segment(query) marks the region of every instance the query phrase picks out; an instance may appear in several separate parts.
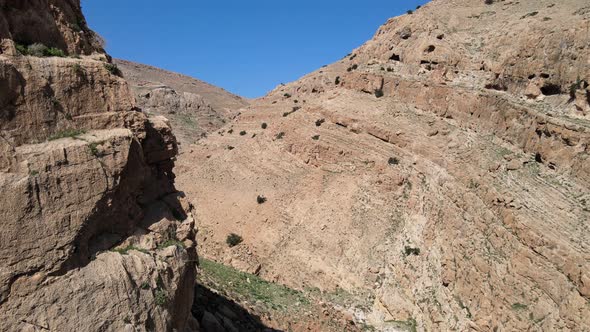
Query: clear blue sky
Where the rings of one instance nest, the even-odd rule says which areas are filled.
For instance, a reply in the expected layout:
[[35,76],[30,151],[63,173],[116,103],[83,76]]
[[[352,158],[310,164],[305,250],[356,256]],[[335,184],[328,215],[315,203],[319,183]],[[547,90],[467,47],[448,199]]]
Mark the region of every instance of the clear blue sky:
[[426,0],[375,0],[366,2],[343,0],[308,0],[288,1],[266,0],[180,0],[166,1],[144,0],[82,0],[82,7],[90,27],[104,37],[107,42],[107,51],[114,57],[147,64],[192,76],[224,88],[229,91],[245,97],[260,97],[282,82],[290,82],[326,64],[335,62],[373,36],[378,27],[391,17],[399,15],[426,2]]

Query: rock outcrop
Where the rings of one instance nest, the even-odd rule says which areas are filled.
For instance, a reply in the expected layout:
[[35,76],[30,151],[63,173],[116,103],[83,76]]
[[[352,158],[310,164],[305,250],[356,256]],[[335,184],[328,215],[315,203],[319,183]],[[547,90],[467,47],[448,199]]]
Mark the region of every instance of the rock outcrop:
[[[174,162],[178,150],[176,140],[166,119],[158,116],[149,117],[138,108],[125,80],[96,43],[94,33],[87,29],[77,0],[44,0],[40,1],[1,1],[0,26],[0,187],[3,193],[0,204],[0,330],[5,331],[169,331],[191,331],[199,327],[190,314],[196,271],[195,226],[190,203],[174,186]],[[41,43],[70,55],[66,57],[22,55],[24,44]]]
[[[590,124],[587,113],[590,48],[588,30],[590,11],[587,1],[497,1],[435,0],[412,13],[388,20],[370,41],[337,62],[277,89],[257,100],[227,127],[194,145],[179,160],[179,184],[199,207],[199,254],[247,270],[256,267],[261,277],[300,289],[319,288],[325,292],[357,294],[357,303],[348,305],[356,322],[387,331],[402,329],[432,331],[589,330],[590,234],[588,227],[590,194]],[[225,237],[234,231],[245,239],[239,246],[227,248]],[[261,194],[267,201],[256,202]]]

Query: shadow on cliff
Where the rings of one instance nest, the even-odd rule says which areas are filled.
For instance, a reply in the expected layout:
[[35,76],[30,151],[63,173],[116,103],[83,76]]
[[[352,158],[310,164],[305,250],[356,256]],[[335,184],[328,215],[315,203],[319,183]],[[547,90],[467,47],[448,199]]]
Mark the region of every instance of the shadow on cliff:
[[197,284],[195,290],[195,296],[192,309],[193,316],[199,321],[200,326],[204,332],[218,332],[229,331],[252,332],[260,331],[267,332],[281,332],[281,330],[272,329],[264,325],[258,316],[252,314],[235,302],[215,292],[200,284]]

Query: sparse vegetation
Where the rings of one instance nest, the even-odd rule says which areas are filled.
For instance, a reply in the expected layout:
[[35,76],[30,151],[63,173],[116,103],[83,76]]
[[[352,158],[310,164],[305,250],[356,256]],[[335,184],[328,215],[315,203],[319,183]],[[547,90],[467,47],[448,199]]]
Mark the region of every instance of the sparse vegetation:
[[382,89],[376,89],[374,93],[377,98],[380,98],[384,96],[384,93]]
[[267,127],[267,123],[262,123],[261,127],[262,129],[266,129]]
[[322,125],[325,121],[325,119],[319,119],[315,121],[315,125],[318,127]]
[[313,137],[312,135],[312,139],[317,141],[318,139],[319,141],[320,135],[314,135]]
[[239,134],[241,135],[239,136],[244,136],[248,133],[247,132],[243,130],[242,131],[241,130]]
[[160,288],[158,288],[154,294],[155,302],[158,306],[165,306],[168,302],[168,297],[166,291]]
[[77,63],[73,65],[72,68],[74,72],[75,73],[79,75],[83,75],[85,72],[81,65],[78,63]]
[[112,252],[116,252],[122,255],[124,255],[128,254],[129,251],[134,250],[139,251],[143,253],[148,253],[148,251],[144,249],[136,247],[137,246],[131,245],[126,246],[128,247],[110,249]]
[[89,144],[89,147],[91,154],[95,156],[95,157],[99,157],[98,145],[99,145],[103,142],[94,142]]
[[576,98],[576,92],[577,90],[586,88],[588,85],[588,83],[584,80],[582,80],[578,75],[576,82],[570,85],[569,89],[569,93],[570,97],[572,100]]
[[226,243],[229,247],[233,247],[243,242],[243,238],[239,235],[234,233],[232,233],[228,235],[226,239]]
[[421,249],[408,246],[405,246],[404,249],[405,256],[408,256],[413,255],[417,256],[420,254],[420,250]]
[[184,244],[180,241],[175,239],[168,239],[156,247],[159,249],[163,249],[171,246],[175,246],[179,247],[184,248]]
[[257,198],[257,202],[258,204],[262,204],[266,202],[267,200],[267,198],[266,197],[262,195],[258,195]]
[[406,13],[409,15],[413,14],[413,11],[412,10],[408,10]]
[[291,96],[291,94],[287,93],[286,92],[283,96],[286,98],[290,98]]
[[231,151],[232,150],[236,147],[231,146],[227,146],[227,149]]
[[122,73],[116,64],[109,63],[105,63],[104,66],[107,71],[116,76],[122,77]]
[[347,71],[350,72],[354,70],[358,69],[358,65],[357,64],[353,64],[351,67],[347,68]]
[[287,112],[285,112],[283,113],[283,117],[286,117],[291,114],[299,110],[300,109],[302,108],[298,106],[294,106],[291,111]]
[[285,136],[285,132],[282,132],[278,133],[275,137],[275,139],[279,140],[283,138]]
[[65,57],[66,56],[64,52],[62,50],[55,48],[51,47],[53,48],[48,48],[45,52],[45,56],[63,57]]
[[289,310],[300,310],[310,305],[310,301],[303,293],[278,284],[266,281],[256,275],[245,273],[219,263],[205,259],[201,259],[201,271],[199,278],[201,282],[213,288],[223,290],[221,291],[229,297],[241,301],[247,301],[253,303],[259,303],[268,309],[288,311]]
[[34,170],[33,170],[29,172],[29,175],[32,176],[36,176],[40,173],[38,171]]
[[55,133],[47,138],[48,141],[56,140],[58,139],[70,137],[71,138],[76,138],[81,135],[85,133],[86,131],[82,129],[68,129]]
[[233,129],[229,129],[228,132],[228,134],[232,134],[234,130]]
[[520,303],[517,302],[517,303],[512,304],[511,308],[516,311],[520,310],[524,310],[528,308],[528,306],[524,304]]
[[340,83],[340,76],[337,76],[335,79],[335,85],[339,85]]
[[399,159],[396,157],[390,157],[388,160],[388,164],[393,166],[394,165],[398,165],[399,163]]
[[494,0],[484,0],[484,4],[489,5],[493,4],[494,2]]

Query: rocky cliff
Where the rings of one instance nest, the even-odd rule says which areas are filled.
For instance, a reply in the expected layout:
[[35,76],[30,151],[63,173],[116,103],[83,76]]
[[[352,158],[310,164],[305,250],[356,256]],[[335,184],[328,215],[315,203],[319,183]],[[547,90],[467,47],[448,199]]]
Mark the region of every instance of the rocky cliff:
[[[337,62],[281,87],[255,102],[224,129],[193,146],[179,159],[179,184],[199,207],[199,248],[202,255],[302,290],[318,288],[325,294],[336,294],[330,305],[351,315],[357,324],[370,324],[379,330],[460,331],[566,330],[583,331],[590,329],[590,229],[590,167],[589,150],[590,8],[586,1],[509,1],[435,0],[411,13],[388,20],[371,40]],[[244,243],[229,248],[224,242],[229,233],[241,234]]]
[[0,187],[3,193],[0,199],[0,330],[5,331],[113,331],[194,330],[198,328],[190,313],[193,296],[196,257],[192,206],[175,187],[173,169],[178,147],[167,120],[161,117],[149,117],[138,108],[126,82],[101,48],[94,33],[87,29],[78,0],[2,1],[0,16]]

